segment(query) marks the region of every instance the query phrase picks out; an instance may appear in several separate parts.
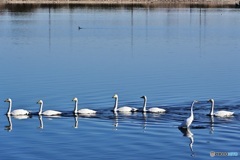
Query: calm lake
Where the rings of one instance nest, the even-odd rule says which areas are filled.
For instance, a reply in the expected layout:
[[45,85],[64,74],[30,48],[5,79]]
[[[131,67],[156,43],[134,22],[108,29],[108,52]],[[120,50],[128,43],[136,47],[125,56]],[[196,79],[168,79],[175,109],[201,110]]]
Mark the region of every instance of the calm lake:
[[[240,106],[240,10],[233,8],[147,8],[134,6],[130,7],[78,6],[71,7],[65,6],[24,6],[8,6],[0,8],[0,140],[0,160],[23,159],[27,160],[50,159],[113,159],[117,160],[148,159],[209,159],[211,151],[218,152],[237,152],[237,157],[214,157],[222,159],[230,158],[237,159],[240,155],[240,114],[239,110]],[[4,100],[10,97],[13,101],[12,109],[25,109],[37,113],[40,105],[35,103],[41,98],[44,102],[43,110],[56,110],[68,113],[72,112],[74,108],[73,97],[79,98],[79,108],[89,108],[98,111],[96,115],[75,117],[71,114],[55,117],[50,117],[34,115],[27,117],[6,117],[8,105]],[[140,97],[144,95],[148,97],[147,107],[161,107],[168,111],[163,114],[142,113],[116,114],[111,113],[115,101],[112,97],[116,92],[119,97],[119,106],[130,106],[142,109],[143,101]],[[234,116],[227,118],[207,117],[211,107],[207,101],[211,98],[215,99],[215,111],[222,110],[235,111]],[[194,114],[195,118],[189,130],[182,131],[177,128],[190,114],[190,107],[193,100],[200,101],[194,107]]]

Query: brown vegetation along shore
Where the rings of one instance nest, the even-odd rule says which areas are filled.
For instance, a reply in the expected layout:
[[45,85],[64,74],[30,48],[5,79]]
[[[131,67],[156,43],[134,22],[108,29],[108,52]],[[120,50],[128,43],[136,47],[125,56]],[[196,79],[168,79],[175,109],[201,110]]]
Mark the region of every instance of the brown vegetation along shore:
[[155,4],[174,3],[195,4],[218,4],[222,5],[226,4],[227,5],[232,4],[236,4],[240,2],[237,0],[0,0],[0,3],[11,4],[9,3],[16,4]]
[[64,4],[68,4],[95,5],[137,5],[157,7],[165,6],[176,7],[185,7],[197,5],[204,7],[234,7],[239,6],[240,2],[240,0],[0,0],[0,5],[9,4],[55,4],[59,5]]

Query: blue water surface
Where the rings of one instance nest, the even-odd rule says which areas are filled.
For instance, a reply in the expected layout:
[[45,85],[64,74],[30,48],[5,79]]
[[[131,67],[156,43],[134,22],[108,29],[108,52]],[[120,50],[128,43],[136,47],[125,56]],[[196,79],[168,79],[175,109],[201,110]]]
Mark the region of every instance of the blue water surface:
[[[210,158],[210,152],[236,152],[240,155],[239,142],[240,70],[240,60],[239,30],[240,26],[239,9],[231,8],[162,8],[140,7],[94,7],[80,6],[76,7],[62,6],[56,7],[50,6],[6,7],[0,10],[0,121],[0,159],[127,159],[205,159]],[[39,106],[36,102],[41,98],[44,102],[44,110],[51,109],[71,113],[74,107],[73,97],[79,97],[79,108],[90,108],[99,111],[97,115],[76,117],[71,114],[66,116],[52,117],[33,115],[29,117],[10,117],[4,116],[9,105],[3,101],[9,97],[13,99],[13,109],[22,108],[34,112],[38,112]],[[110,112],[114,104],[113,94],[119,94],[119,106],[127,105],[139,108],[143,106],[143,101],[140,97],[144,95],[148,97],[147,107],[161,107],[168,111],[163,114],[140,113],[116,114]],[[205,102],[210,98],[214,98],[216,103],[215,110],[223,110],[235,111],[235,116],[228,118],[207,117],[211,105]],[[181,122],[189,116],[191,103],[194,99],[199,100],[194,109],[195,119],[190,130],[181,131],[177,128]],[[216,157],[222,159],[226,157]],[[237,157],[227,157],[233,159]]]

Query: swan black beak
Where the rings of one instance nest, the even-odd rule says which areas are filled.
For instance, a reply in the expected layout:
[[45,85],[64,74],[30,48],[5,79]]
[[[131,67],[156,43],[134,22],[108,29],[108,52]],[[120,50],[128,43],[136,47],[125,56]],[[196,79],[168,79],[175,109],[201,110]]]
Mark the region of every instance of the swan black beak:
[[139,98],[144,98],[144,96],[143,96]]
[[4,100],[4,102],[10,102],[8,100]]
[[208,100],[207,103],[210,103],[211,101],[212,100]]

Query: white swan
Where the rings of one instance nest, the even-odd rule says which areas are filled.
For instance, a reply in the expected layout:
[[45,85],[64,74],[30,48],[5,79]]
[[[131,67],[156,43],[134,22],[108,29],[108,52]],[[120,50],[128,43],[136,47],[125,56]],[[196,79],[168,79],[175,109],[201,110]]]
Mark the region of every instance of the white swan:
[[63,113],[58,111],[52,110],[47,110],[43,112],[42,111],[43,106],[43,102],[44,101],[40,100],[36,103],[39,104],[40,104],[39,113],[37,114],[42,115],[51,116],[60,115]]
[[81,114],[96,114],[97,111],[89,109],[84,108],[86,109],[82,109],[78,110],[78,100],[75,96],[75,99],[74,97],[72,101],[76,102],[75,103],[75,107],[73,112],[75,113],[73,114],[78,114],[76,113]]
[[224,117],[229,117],[233,115],[234,113],[235,112],[225,111],[224,110],[218,111],[214,113],[214,99],[211,99],[207,101],[211,103],[211,109],[209,114],[207,114],[211,116]]
[[161,108],[155,107],[147,109],[149,110],[146,109],[147,97],[146,96],[141,96],[143,97],[139,97],[144,99],[143,110],[141,111],[146,112],[157,113],[161,113],[166,112],[166,110]]
[[189,118],[185,119],[179,127],[184,128],[189,128],[192,123],[193,119],[194,121],[193,108],[194,104],[198,102],[199,101],[194,100],[192,103],[191,108],[191,114]]
[[9,102],[9,107],[7,112],[6,115],[11,115],[15,116],[22,115],[29,115],[30,112],[26,110],[22,109],[18,109],[11,112],[12,104],[12,100],[9,98],[4,101],[5,102]]
[[113,95],[115,96],[111,97],[115,99],[115,104],[113,110],[115,112],[119,111],[120,112],[134,112],[138,110],[137,108],[136,108],[125,106],[118,108],[118,95],[116,94]]

